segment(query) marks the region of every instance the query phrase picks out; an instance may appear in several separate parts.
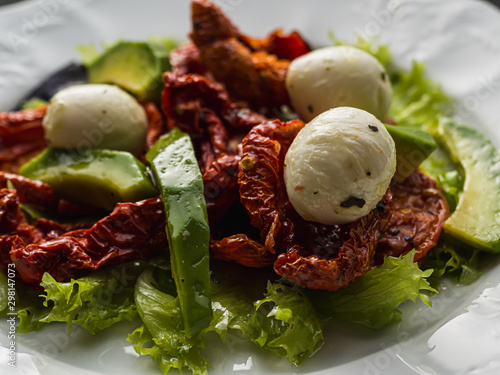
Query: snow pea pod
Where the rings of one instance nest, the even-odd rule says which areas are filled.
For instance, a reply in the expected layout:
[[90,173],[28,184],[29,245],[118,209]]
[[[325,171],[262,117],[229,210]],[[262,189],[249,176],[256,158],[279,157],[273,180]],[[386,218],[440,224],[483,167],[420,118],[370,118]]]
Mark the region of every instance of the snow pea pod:
[[197,163],[190,137],[178,129],[174,129],[158,140],[156,144],[148,151],[146,158],[150,164],[164,203],[167,222],[166,231],[169,244],[172,270],[183,316],[185,329],[188,336],[194,336],[209,324],[212,318],[210,291],[209,256],[209,242],[210,236],[202,176]]

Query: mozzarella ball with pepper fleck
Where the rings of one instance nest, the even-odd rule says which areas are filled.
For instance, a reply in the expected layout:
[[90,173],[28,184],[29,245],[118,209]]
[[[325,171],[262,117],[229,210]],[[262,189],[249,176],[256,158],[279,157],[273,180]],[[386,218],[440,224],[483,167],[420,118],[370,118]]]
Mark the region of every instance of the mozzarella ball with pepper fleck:
[[324,112],[311,121],[301,130],[293,141],[285,157],[284,179],[289,199],[296,211],[306,220],[329,225],[349,223],[369,213],[383,197],[395,172],[396,164],[396,154],[394,141],[382,123],[373,115],[363,110],[349,107],[339,107]]
[[375,57],[366,52],[351,46],[334,46],[317,49],[292,61],[289,68],[286,79],[286,86],[293,106],[303,120],[307,122],[328,109],[343,106],[355,107],[368,111],[383,121],[387,116],[391,102],[392,90],[389,78],[384,68]]
[[128,93],[116,86],[104,84],[82,84],[68,87],[56,93],[49,103],[47,113],[43,120],[43,126],[46,140],[50,146],[62,148],[89,149],[89,148],[128,151],[134,154],[138,154],[144,149],[148,124],[146,114],[142,106]]

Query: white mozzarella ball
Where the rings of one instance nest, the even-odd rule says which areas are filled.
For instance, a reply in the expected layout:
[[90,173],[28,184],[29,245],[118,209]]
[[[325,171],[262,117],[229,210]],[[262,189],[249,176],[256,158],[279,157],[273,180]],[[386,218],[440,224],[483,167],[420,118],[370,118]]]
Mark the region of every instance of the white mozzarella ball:
[[370,113],[356,108],[346,107],[339,107],[324,112],[311,121],[301,130],[293,141],[285,157],[284,179],[289,200],[300,216],[307,220],[329,225],[348,223],[368,214],[383,197],[395,172],[396,164],[396,154],[394,141],[382,123]]
[[368,53],[356,48],[348,46],[333,46],[314,50],[292,61],[289,68],[286,79],[286,86],[293,106],[303,120],[307,122],[326,110],[337,107],[346,106],[358,108],[368,111],[383,121],[387,118],[392,96],[392,90],[389,78],[384,68],[377,59]]
[[148,125],[146,114],[142,106],[128,93],[116,86],[103,84],[82,84],[68,87],[56,93],[49,103],[48,110],[43,120],[43,126],[46,140],[50,146],[62,148],[89,149],[109,149],[127,151],[137,155],[144,149]]

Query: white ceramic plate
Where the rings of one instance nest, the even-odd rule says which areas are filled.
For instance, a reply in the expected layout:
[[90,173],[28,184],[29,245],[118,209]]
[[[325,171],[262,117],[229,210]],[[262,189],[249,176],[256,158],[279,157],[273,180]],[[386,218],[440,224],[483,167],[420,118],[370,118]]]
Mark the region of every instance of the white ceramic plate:
[[[398,64],[408,68],[413,59],[426,62],[429,76],[442,83],[444,89],[454,100],[458,120],[478,128],[492,138],[496,145],[500,147],[500,106],[500,12],[484,2],[461,0],[392,0],[324,1],[276,0],[216,0],[244,31],[261,37],[273,28],[297,29],[316,46],[330,44],[326,32],[333,31],[340,40],[353,41],[356,33],[366,37],[378,37],[379,41],[390,46]],[[328,325],[326,343],[318,354],[298,368],[290,368],[287,362],[230,339],[227,344],[210,344],[211,349],[207,354],[214,367],[213,374],[245,373],[262,375],[271,373],[396,375],[415,374],[500,374],[500,264],[497,260],[475,284],[465,287],[444,284],[432,307],[412,303],[402,306],[404,320],[377,333],[338,322]],[[75,46],[111,42],[119,38],[142,39],[151,36],[172,36],[184,41],[189,27],[188,1],[145,0],[141,1],[97,0],[27,0],[0,9],[0,110],[6,111],[50,73],[78,58]],[[125,338],[135,324],[119,324],[94,337],[76,329],[68,339],[64,325],[52,325],[39,332],[15,336],[16,368],[8,367],[9,344],[7,319],[0,320],[0,370],[2,374],[44,375],[159,374],[159,370],[147,356],[139,358]]]

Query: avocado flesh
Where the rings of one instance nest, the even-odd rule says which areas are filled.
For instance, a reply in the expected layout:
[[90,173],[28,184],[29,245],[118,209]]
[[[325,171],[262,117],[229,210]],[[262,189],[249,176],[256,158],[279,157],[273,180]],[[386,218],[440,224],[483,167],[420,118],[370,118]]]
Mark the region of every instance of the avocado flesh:
[[427,132],[417,128],[400,126],[384,125],[395,142],[397,163],[394,178],[397,181],[402,181],[411,175],[418,167],[437,147],[437,145],[432,136]]
[[120,41],[108,49],[95,60],[87,66],[89,82],[94,83],[106,83],[115,84],[130,92],[141,100],[151,100],[156,101],[160,99],[162,89],[161,76],[163,72],[170,69],[170,65],[168,57],[168,47],[162,48],[160,44],[156,44],[145,42]]
[[147,174],[146,167],[130,153],[121,151],[107,150],[93,150],[84,152],[68,151],[63,149],[47,148],[39,155],[30,161],[21,168],[19,173],[28,178],[44,182],[52,186],[56,194],[60,197],[76,203],[86,204],[112,211],[118,202],[134,202],[155,196],[159,194]]
[[464,186],[455,211],[443,225],[446,232],[468,244],[482,250],[495,253],[500,252],[500,153],[486,136],[474,129],[464,125],[457,124],[450,120],[446,119],[440,121],[436,131],[436,137],[448,150],[453,161],[462,167],[464,174]]

